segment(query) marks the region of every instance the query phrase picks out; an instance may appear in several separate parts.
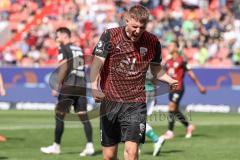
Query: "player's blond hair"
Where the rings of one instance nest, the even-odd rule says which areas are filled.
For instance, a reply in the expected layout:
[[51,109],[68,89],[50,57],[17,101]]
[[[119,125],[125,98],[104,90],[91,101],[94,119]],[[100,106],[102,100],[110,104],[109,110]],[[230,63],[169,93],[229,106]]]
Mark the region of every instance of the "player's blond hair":
[[149,19],[149,13],[148,9],[141,5],[134,5],[136,6],[132,6],[125,14],[125,18],[131,19],[131,18],[142,23],[147,23]]

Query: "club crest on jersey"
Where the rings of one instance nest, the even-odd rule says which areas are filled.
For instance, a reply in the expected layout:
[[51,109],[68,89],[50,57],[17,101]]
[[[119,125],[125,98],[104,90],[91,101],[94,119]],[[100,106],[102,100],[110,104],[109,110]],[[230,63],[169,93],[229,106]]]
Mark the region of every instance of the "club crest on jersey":
[[140,47],[140,55],[145,56],[147,53],[148,49],[144,47]]

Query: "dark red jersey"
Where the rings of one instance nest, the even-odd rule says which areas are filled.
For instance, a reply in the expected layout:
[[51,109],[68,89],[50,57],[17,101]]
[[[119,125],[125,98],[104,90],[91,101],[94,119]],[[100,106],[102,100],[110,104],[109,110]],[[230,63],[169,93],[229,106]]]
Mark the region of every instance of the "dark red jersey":
[[184,61],[183,57],[179,56],[175,59],[172,58],[167,61],[165,66],[166,68],[167,74],[173,78],[174,79],[178,80],[179,85],[177,89],[178,90],[182,90],[184,86],[183,81],[185,73],[185,72],[189,70],[190,68],[186,61]]
[[101,72],[101,83],[100,81],[101,88],[105,94],[107,99],[108,100],[120,102],[145,102],[146,97],[145,92],[145,86],[144,88],[146,73],[151,62],[160,65],[161,61],[161,46],[156,36],[150,33],[145,31],[139,41],[135,42],[130,41],[127,36],[125,31],[125,27],[119,27],[106,30],[102,35],[99,41],[94,50],[94,55],[106,58],[103,68]]

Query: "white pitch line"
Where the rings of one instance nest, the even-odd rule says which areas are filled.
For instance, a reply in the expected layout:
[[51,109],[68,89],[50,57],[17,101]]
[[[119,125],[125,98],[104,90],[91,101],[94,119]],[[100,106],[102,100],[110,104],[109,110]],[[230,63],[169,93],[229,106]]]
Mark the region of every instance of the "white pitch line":
[[[21,130],[30,129],[34,130],[47,129],[54,129],[55,127],[55,125],[18,125],[16,126],[2,126],[1,125],[0,130]],[[80,124],[78,125],[65,125],[66,127],[64,128],[82,128],[84,127]],[[98,126],[92,125],[92,127],[96,127]]]
[[[8,126],[0,126],[0,130],[24,130],[28,129],[35,130],[50,129],[54,129],[55,125],[41,125],[35,124],[37,125],[24,125]],[[239,121],[238,123],[227,122],[223,123],[211,122],[202,122],[200,123],[193,123],[197,126],[227,126],[229,125],[234,126],[238,126],[240,125]],[[67,126],[64,128],[81,128],[83,127],[82,124],[76,125],[70,125],[66,124],[65,126]],[[166,124],[160,124],[156,122],[150,122],[151,125],[156,126],[166,126]],[[97,124],[92,124],[92,127],[97,128],[100,126]],[[176,124],[179,125],[181,124]]]

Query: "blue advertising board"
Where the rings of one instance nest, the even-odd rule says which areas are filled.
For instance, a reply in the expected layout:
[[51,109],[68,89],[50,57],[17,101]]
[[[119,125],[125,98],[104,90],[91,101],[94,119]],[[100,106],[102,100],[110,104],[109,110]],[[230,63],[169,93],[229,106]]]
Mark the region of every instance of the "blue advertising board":
[[[181,100],[181,105],[195,104],[202,104],[223,105],[236,106],[240,106],[240,69],[212,69],[206,68],[208,69],[204,69],[200,68],[202,69],[193,69],[194,72],[202,84],[206,87],[207,91],[207,93],[203,95],[199,92],[197,87],[187,74],[186,75],[184,80],[185,84],[185,92],[182,101]],[[158,96],[157,99],[157,104],[167,104],[168,102],[168,95],[166,94],[167,95]]]
[[[233,106],[240,106],[240,69],[204,69],[200,68],[193,70],[196,75],[203,85],[207,87],[207,92],[205,95],[201,95],[192,80],[186,74],[185,79],[185,93],[181,102],[181,105],[196,104],[228,105]],[[7,96],[3,97],[0,97],[0,101],[5,102],[28,102],[51,103],[56,103],[56,98],[51,96],[51,89],[49,86],[49,78],[51,74],[54,70],[54,68],[1,68],[0,71],[2,74],[4,79],[5,87],[7,91]],[[157,96],[156,104],[168,104],[168,94]]]
[[54,70],[54,68],[1,68],[0,71],[3,75],[4,85],[6,89],[7,95],[4,97],[0,97],[0,101],[9,102],[37,102],[46,103],[55,102],[55,98],[51,96],[51,89],[49,86],[49,78],[51,74]]

